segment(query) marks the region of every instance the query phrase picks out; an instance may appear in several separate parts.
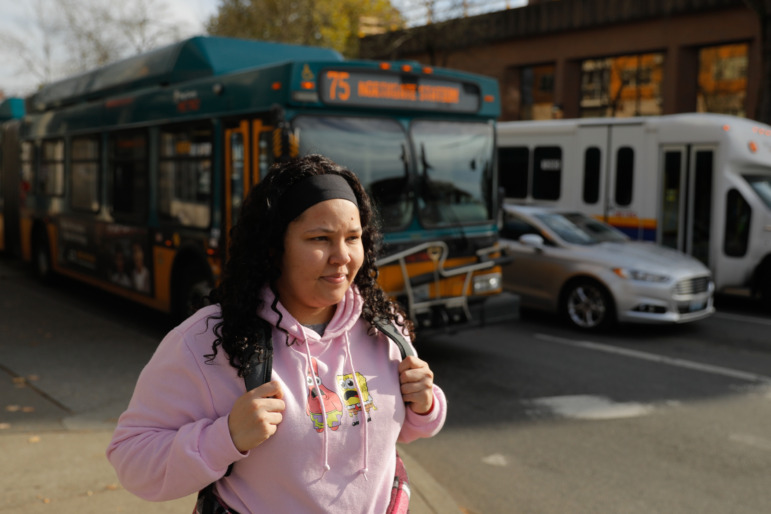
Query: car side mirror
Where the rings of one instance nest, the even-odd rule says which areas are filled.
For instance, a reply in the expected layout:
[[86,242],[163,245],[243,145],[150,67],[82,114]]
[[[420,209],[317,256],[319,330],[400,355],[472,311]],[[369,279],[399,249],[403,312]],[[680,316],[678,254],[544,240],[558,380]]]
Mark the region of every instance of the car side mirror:
[[544,245],[544,240],[542,236],[537,234],[525,234],[520,236],[518,240],[521,243],[526,246],[534,248],[542,248]]

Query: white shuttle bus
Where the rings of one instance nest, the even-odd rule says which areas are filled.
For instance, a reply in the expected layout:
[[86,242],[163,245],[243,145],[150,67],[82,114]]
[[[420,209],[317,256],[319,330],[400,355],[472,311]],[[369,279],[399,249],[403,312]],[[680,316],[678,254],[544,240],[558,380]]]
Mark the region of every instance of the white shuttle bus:
[[500,184],[508,201],[572,208],[608,222],[635,239],[653,241],[679,250],[698,258],[711,269],[717,292],[757,296],[771,304],[771,126],[736,117],[710,114],[679,114],[655,117],[578,119],[498,123],[497,137]]

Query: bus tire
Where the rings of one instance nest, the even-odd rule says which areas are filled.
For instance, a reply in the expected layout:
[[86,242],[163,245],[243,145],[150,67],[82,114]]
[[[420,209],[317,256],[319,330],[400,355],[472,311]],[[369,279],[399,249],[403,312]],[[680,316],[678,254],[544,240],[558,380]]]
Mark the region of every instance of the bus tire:
[[190,316],[202,307],[209,304],[208,297],[213,287],[213,283],[208,273],[200,267],[189,264],[182,268],[175,285],[172,308],[172,315],[176,322],[180,322]]
[[561,296],[561,312],[563,317],[572,327],[587,331],[597,331],[608,327],[615,322],[615,310],[614,303],[610,294],[602,284],[595,280],[587,278],[583,278],[571,282],[567,284]]
[[50,282],[53,274],[52,272],[50,248],[46,233],[44,228],[41,227],[35,230],[33,238],[32,258],[33,272],[38,279],[44,282]]

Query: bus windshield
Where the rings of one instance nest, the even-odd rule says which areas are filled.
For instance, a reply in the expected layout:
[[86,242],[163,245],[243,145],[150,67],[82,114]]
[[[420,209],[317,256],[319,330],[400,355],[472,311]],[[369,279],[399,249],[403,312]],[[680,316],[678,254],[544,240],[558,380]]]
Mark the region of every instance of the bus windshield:
[[748,174],[742,176],[745,179],[768,208],[771,209],[771,174]]
[[420,221],[427,227],[451,224],[483,222],[492,218],[491,199],[493,140],[493,128],[491,124],[441,121],[415,121],[410,128],[417,156],[418,176],[418,198]]
[[355,172],[378,208],[384,230],[389,231],[406,228],[413,215],[414,196],[409,187],[407,133],[396,120],[375,118],[301,116],[294,120],[293,125],[299,138],[299,152],[303,155],[314,153],[323,154],[339,164]]

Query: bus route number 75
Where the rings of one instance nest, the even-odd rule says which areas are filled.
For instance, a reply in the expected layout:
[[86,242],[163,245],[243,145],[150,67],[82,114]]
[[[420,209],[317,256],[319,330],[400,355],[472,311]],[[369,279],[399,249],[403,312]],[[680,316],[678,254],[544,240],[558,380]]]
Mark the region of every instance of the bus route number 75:
[[331,82],[329,90],[329,99],[334,100],[338,99],[341,101],[346,101],[350,98],[351,90],[348,80],[350,76],[349,72],[337,71],[328,71],[327,76]]

